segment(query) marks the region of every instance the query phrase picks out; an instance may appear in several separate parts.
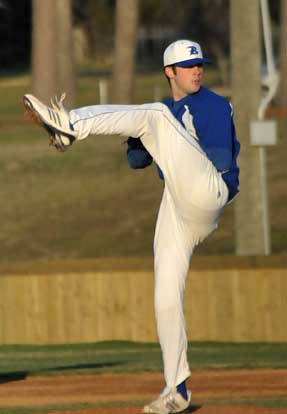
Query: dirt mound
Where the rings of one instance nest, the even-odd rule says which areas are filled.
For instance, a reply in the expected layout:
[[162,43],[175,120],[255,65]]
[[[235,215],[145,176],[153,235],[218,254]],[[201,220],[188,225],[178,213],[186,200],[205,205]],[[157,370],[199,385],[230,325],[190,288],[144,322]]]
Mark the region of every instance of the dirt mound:
[[[55,406],[54,414],[66,414],[70,413],[79,414],[132,414],[140,412],[142,403],[155,397],[163,387],[163,379],[161,373],[142,373],[140,374],[113,374],[31,377],[15,380],[10,377],[5,383],[5,378],[1,378],[0,393],[0,407],[22,408],[27,407],[38,407],[41,414],[41,410],[48,406]],[[279,400],[287,396],[287,369],[281,369],[275,370],[262,369],[258,370],[196,371],[188,383],[193,393],[193,404],[189,411],[191,413],[195,412],[199,414],[249,414],[258,413],[262,414],[287,413],[287,409],[276,409],[262,408],[262,401],[266,399]],[[57,410],[60,405],[74,406],[75,409]],[[252,401],[252,407],[239,404],[244,400],[245,405],[248,400]],[[254,407],[254,401],[258,401],[258,407]],[[98,406],[97,408],[88,408],[89,405]],[[78,405],[83,405],[83,409],[77,409]]]

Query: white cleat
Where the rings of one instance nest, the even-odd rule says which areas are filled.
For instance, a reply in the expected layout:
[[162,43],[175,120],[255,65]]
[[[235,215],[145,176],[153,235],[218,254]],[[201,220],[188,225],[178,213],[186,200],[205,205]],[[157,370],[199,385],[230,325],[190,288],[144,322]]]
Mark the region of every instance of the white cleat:
[[51,100],[52,108],[44,104],[32,95],[28,94],[23,96],[23,103],[30,118],[41,126],[46,129],[50,137],[50,144],[56,147],[60,151],[65,151],[74,142],[77,137],[77,133],[71,126],[68,113],[63,104],[63,100],[66,98],[64,93],[59,100],[56,97],[54,101]]
[[191,400],[191,392],[188,391],[188,400],[184,399],[180,393],[178,393],[176,389],[172,389],[169,393],[165,395],[161,395],[155,400],[143,407],[142,413],[147,414],[168,414],[179,413],[184,411],[190,406]]

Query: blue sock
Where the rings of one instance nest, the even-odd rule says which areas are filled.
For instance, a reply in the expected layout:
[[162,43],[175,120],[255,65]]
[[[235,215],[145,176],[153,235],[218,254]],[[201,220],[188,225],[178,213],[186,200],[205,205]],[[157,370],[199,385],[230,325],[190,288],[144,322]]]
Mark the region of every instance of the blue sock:
[[177,392],[181,394],[183,398],[187,400],[188,398],[186,386],[186,384],[184,380],[183,382],[176,386]]

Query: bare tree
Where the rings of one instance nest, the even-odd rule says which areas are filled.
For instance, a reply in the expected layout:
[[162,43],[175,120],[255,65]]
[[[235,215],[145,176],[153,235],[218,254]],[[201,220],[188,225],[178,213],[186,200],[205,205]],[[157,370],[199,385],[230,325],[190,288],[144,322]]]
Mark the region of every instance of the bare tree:
[[74,96],[74,74],[73,55],[72,32],[71,0],[51,0],[47,1],[37,0],[33,0],[33,23],[32,46],[32,90],[39,98],[48,103],[50,97],[66,91],[68,99],[70,105]]
[[257,118],[257,112],[260,100],[261,87],[260,60],[259,5],[259,0],[240,0],[231,0],[231,31],[232,65],[232,100],[234,108],[238,136],[241,142],[240,167],[240,193],[235,203],[236,221],[236,246],[237,254],[244,255],[264,254],[264,234],[262,200],[262,192],[260,176],[260,155],[257,148],[250,146],[250,121]]
[[113,46],[114,33],[115,7],[112,2],[95,0],[77,0],[78,4],[78,9],[81,10],[84,20],[84,24],[87,36],[90,56],[101,61],[105,60],[108,61],[110,57]]
[[[200,21],[196,24],[199,24],[198,31],[202,37],[202,42],[207,48],[209,53],[213,55],[217,64],[222,83],[225,85],[229,85],[230,81],[229,53],[230,45],[228,36],[225,35],[229,30],[229,22],[230,6],[229,1],[223,0],[200,0],[198,6],[199,10],[190,16],[193,16],[193,20],[198,19],[199,11],[201,11]],[[188,23],[190,25],[190,18]]]
[[117,0],[116,7],[116,22],[115,45],[115,59],[113,72],[112,91],[112,99],[114,103],[130,103],[132,100],[132,95],[134,72],[134,64],[137,39],[138,8],[138,0]]
[[40,0],[33,0],[33,22],[32,45],[32,90],[41,99],[47,102],[49,97],[57,92],[56,79],[55,50],[56,38],[55,21],[55,8],[57,0],[44,1]]
[[56,21],[57,27],[56,26],[57,44],[56,52],[57,70],[57,88],[58,92],[66,92],[67,98],[66,102],[67,106],[72,106],[74,101],[75,89],[74,52],[72,18],[72,13],[71,0],[58,0],[56,11],[57,17]]

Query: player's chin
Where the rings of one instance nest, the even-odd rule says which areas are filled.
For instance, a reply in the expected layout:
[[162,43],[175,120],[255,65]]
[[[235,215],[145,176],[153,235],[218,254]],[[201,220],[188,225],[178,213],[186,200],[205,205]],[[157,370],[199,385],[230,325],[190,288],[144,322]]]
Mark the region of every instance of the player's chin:
[[201,84],[196,82],[197,83],[193,83],[191,89],[190,93],[194,93],[198,92],[201,86]]

